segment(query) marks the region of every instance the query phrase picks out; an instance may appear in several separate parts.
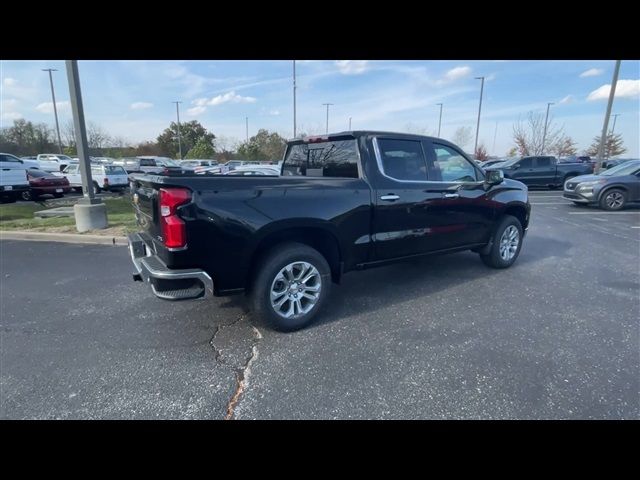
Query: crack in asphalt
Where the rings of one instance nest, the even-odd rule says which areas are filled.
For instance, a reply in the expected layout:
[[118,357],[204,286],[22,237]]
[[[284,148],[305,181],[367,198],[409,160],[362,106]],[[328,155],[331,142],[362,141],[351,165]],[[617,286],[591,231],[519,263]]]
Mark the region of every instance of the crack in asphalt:
[[249,377],[251,373],[251,367],[253,363],[259,356],[258,345],[263,336],[258,329],[253,326],[252,329],[255,339],[251,349],[251,353],[245,362],[245,363],[236,373],[236,389],[227,405],[225,420],[233,420],[236,408],[241,399],[244,392],[248,386]]
[[215,329],[212,337],[209,343],[211,346],[213,348],[216,362],[222,364],[226,364],[226,361],[222,357],[222,349],[218,348],[215,344],[215,340],[217,336],[223,328],[231,327],[241,321],[245,317],[241,314],[237,319],[227,324],[217,325]]

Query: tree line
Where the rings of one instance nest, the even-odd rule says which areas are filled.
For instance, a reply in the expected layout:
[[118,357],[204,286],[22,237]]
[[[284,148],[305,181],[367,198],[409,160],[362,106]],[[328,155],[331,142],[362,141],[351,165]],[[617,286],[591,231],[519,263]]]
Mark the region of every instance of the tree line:
[[[220,161],[226,161],[234,159],[276,161],[282,159],[286,145],[286,139],[278,133],[262,129],[246,141],[239,142],[227,137],[216,135],[194,120],[180,124],[180,142],[178,142],[178,124],[173,122],[159,134],[155,141],[140,142],[132,145],[121,137],[111,135],[100,126],[92,122],[87,122],[87,141],[90,155],[118,158],[142,155],[153,155],[179,158],[181,150],[184,159],[214,159]],[[55,130],[44,123],[35,123],[22,119],[16,119],[11,126],[0,129],[0,151],[20,156],[30,156],[42,153],[54,153],[59,151]],[[64,155],[77,156],[75,129],[71,120],[61,126],[61,136]]]
[[[276,161],[282,159],[286,145],[286,139],[277,133],[262,129],[246,141],[240,142],[210,132],[196,120],[180,124],[180,144],[183,158],[215,159],[222,162],[234,159]],[[545,133],[545,115],[529,112],[525,120],[520,119],[513,125],[512,138],[514,145],[508,152],[508,156],[522,156],[550,154],[560,157],[576,155],[578,151],[576,142],[551,120],[547,124]],[[178,125],[174,121],[159,134],[155,141],[142,142],[131,145],[121,137],[111,135],[94,122],[87,122],[87,139],[90,155],[119,158],[141,155],[154,155],[179,158]],[[20,156],[59,152],[54,130],[46,124],[17,119],[12,126],[0,129],[0,151]],[[70,156],[77,156],[74,126],[72,120],[62,125],[61,132],[64,153]],[[608,158],[625,153],[626,149],[621,135],[610,133],[605,140],[604,158]],[[452,138],[452,142],[464,148],[473,140],[472,128],[463,126],[457,129]],[[601,136],[596,136],[590,146],[581,153],[594,157],[597,156]],[[488,158],[487,146],[480,142],[474,156],[481,161]]]

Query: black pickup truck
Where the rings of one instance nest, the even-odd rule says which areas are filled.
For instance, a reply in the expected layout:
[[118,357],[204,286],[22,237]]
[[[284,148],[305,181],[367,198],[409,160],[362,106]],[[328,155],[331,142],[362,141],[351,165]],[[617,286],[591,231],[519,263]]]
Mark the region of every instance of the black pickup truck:
[[135,267],[134,280],[148,282],[157,297],[173,300],[248,292],[253,312],[280,330],[292,330],[307,325],[327,301],[332,283],[339,283],[343,273],[422,255],[474,250],[489,267],[507,268],[518,258],[531,213],[527,187],[517,181],[505,179],[500,171],[484,172],[456,146],[444,140],[416,135],[366,131],[352,131],[288,141],[280,176],[244,176],[200,175],[170,171],[163,175],[132,174],[130,180],[136,215],[142,231],[129,236],[129,250]]
[[555,156],[527,156],[529,157],[516,158],[500,163],[493,165],[484,170],[501,170],[505,177],[517,180],[528,186],[551,187],[551,188],[562,187],[568,179],[581,175],[591,174],[594,170],[593,164],[580,162],[572,163],[559,163]]

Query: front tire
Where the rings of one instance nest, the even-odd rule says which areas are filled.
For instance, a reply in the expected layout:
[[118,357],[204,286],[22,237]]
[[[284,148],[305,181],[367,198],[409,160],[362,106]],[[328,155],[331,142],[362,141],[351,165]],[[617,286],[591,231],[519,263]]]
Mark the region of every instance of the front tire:
[[20,196],[22,200],[26,201],[30,201],[34,199],[34,197],[31,192],[30,190],[26,190],[22,192],[21,192]]
[[479,254],[484,264],[493,268],[507,268],[513,264],[519,255],[521,249],[523,236],[522,226],[517,218],[509,215],[505,215],[498,225],[495,231],[491,248],[488,254]]
[[606,191],[602,196],[600,200],[600,207],[605,210],[610,211],[614,211],[621,210],[626,204],[627,200],[627,196],[624,190],[614,188]]
[[331,271],[326,259],[316,250],[304,244],[293,242],[288,242],[277,246],[263,258],[254,281],[251,293],[251,301],[254,314],[264,320],[274,328],[281,331],[291,331],[300,329],[311,323],[323,306],[330,293],[331,281]]

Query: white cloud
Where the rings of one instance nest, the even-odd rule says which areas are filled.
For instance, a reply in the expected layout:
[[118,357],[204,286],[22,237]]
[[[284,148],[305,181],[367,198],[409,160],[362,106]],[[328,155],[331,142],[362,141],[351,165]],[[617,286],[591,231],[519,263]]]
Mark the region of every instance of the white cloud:
[[269,111],[269,115],[276,116],[280,115],[280,111],[276,109],[274,109]]
[[572,95],[568,95],[558,102],[560,104],[567,104],[572,103],[575,101],[575,97]]
[[187,109],[187,115],[192,116],[198,115],[206,111],[206,107],[202,106],[197,106]]
[[17,80],[13,78],[9,77],[5,77],[3,81],[3,85],[7,87],[15,86],[17,84]]
[[196,99],[191,102],[194,107],[187,109],[187,115],[197,115],[205,112],[207,106],[216,106],[228,103],[254,103],[258,100],[254,97],[248,96],[243,96],[235,93],[235,91],[231,91],[226,93],[215,96],[211,98],[207,98],[205,97]]
[[368,67],[368,61],[364,60],[340,60],[335,62],[336,66],[337,66],[340,73],[347,75],[355,75],[364,73]]
[[603,71],[605,70],[596,68],[592,68],[583,72],[578,76],[582,78],[587,77],[589,77],[598,76],[605,72]]
[[443,77],[443,81],[450,82],[458,80],[463,78],[467,76],[471,73],[471,68],[468,66],[458,66],[460,67],[455,67],[447,71]]
[[[45,102],[37,105],[35,109],[43,113],[53,113],[53,102]],[[59,111],[68,109],[71,106],[69,101],[56,101],[57,110]]]
[[2,114],[2,118],[4,119],[8,119],[12,120],[17,119],[24,118],[24,115],[18,112],[3,112]]
[[155,104],[148,102],[135,102],[130,105],[131,110],[139,110],[152,108]]
[[[640,97],[640,79],[636,80],[618,80],[615,93],[615,98],[633,98]],[[604,100],[608,99],[611,87],[611,84],[606,84],[591,92],[587,97],[587,101]]]

